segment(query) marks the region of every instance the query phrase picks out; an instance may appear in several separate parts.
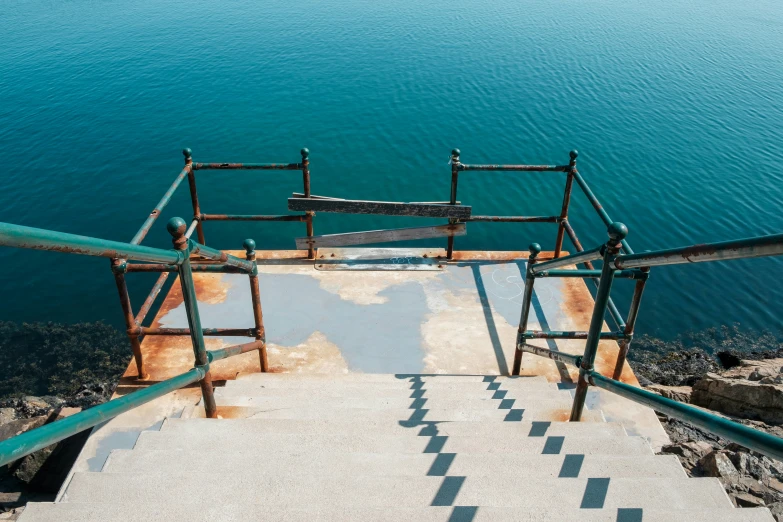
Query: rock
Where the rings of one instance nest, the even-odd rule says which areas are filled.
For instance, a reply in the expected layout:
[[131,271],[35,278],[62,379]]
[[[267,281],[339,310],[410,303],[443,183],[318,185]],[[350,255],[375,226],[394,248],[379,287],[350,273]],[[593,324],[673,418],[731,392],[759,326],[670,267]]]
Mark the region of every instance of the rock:
[[18,419],[5,424],[5,425],[0,426],[0,441],[2,441],[20,434],[45,424],[46,419],[45,415],[36,417],[25,419]]
[[770,504],[767,506],[777,522],[783,522],[783,501]]
[[11,421],[16,420],[16,412],[14,408],[0,408],[0,425],[3,425]]
[[691,386],[707,372],[716,372],[721,369],[713,357],[703,351],[696,349],[685,349],[660,353],[645,350],[633,351],[633,368],[637,376],[657,384],[669,386]]
[[680,402],[689,403],[692,391],[691,386],[669,386],[653,384],[646,387],[646,391],[651,391],[657,393],[662,396]]
[[727,455],[723,452],[715,450],[702,457],[698,462],[703,472],[704,476],[720,478],[724,484],[739,481],[739,473]]
[[757,419],[766,423],[775,424],[783,423],[783,386],[779,385],[762,384],[740,378],[731,378],[712,373],[708,373],[694,385],[691,400],[693,404],[717,411],[743,418]]
[[753,381],[759,381],[765,378],[769,377],[774,379],[783,373],[783,359],[777,357],[776,359],[758,360],[741,360],[740,364],[722,373],[722,376],[729,378],[738,378]]
[[733,499],[738,507],[750,508],[755,507],[762,507],[766,505],[763,500],[759,498],[748,493],[738,493],[733,495]]
[[42,398],[33,396],[26,396],[19,401],[18,405],[18,409],[22,415],[30,417],[43,415],[52,409],[51,405]]

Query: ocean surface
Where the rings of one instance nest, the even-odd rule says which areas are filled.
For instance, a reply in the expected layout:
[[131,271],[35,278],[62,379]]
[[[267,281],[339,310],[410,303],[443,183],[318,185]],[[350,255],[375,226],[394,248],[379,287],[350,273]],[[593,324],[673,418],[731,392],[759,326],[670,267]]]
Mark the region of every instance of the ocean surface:
[[[310,148],[313,193],[348,198],[400,201],[446,200],[450,192],[449,150],[458,146],[464,163],[567,163],[569,149],[579,149],[579,169],[612,217],[630,227],[629,241],[636,251],[783,232],[783,4],[778,0],[739,2],[724,0],[573,0],[203,1],[0,1],[0,221],[129,241],[182,167],[181,148],[192,147],[195,161],[298,162],[300,147]],[[737,322],[747,329],[781,329],[783,258],[656,268],[648,285],[637,330],[667,338],[684,331]],[[0,248],[0,320],[101,321],[123,325],[109,260]],[[460,178],[459,199],[479,214],[558,214],[562,198],[562,173],[466,173]],[[285,213],[288,194],[302,189],[300,173],[213,172],[199,174],[199,192],[205,213]],[[289,249],[304,231],[302,223],[234,224],[206,223],[207,244],[238,250],[244,237],[253,237],[263,249]],[[472,224],[457,249],[525,249],[533,240],[552,249],[556,225]],[[318,214],[316,234],[411,225],[417,220]],[[605,227],[582,194],[575,188],[570,217],[586,248],[606,240]],[[192,214],[185,183],[144,244],[169,247],[166,219]],[[129,283],[137,308],[155,278],[132,273]],[[631,289],[625,280],[613,291],[619,306],[627,309]]]

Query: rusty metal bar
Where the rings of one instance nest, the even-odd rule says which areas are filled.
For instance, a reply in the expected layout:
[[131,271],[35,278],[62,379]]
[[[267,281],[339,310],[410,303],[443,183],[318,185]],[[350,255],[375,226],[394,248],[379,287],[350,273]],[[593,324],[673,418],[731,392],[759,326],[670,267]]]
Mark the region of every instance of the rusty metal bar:
[[228,347],[216,350],[207,351],[210,363],[244,353],[265,348],[263,341],[256,340],[252,342]]
[[555,244],[554,258],[559,258],[562,250],[562,245],[564,237],[565,222],[567,219],[572,189],[575,167],[576,169],[576,160],[578,156],[578,151],[573,150],[568,154],[570,155],[569,168],[567,172],[567,175],[559,223],[558,231]]
[[516,343],[516,347],[513,365],[511,375],[520,375],[523,350],[521,347],[525,345],[526,341],[522,334],[527,330],[530,309],[534,288],[535,278],[532,272],[532,266],[536,263],[537,257],[541,251],[540,244],[534,243],[529,246],[530,255],[526,267],[526,275],[522,307]]
[[[243,337],[256,337],[256,330],[253,328],[202,328],[200,333],[204,336]],[[191,332],[190,328],[155,328],[136,326],[136,330],[139,335],[150,336],[150,335],[173,336],[190,336]]]
[[302,165],[298,163],[279,164],[275,163],[201,163],[194,163],[193,166],[194,170],[302,170]]
[[131,240],[131,244],[140,244],[146,236],[154,223],[160,215],[162,211],[170,201],[173,195],[183,180],[189,174],[189,167],[187,166],[180,172],[146,220],[142,226]]
[[696,245],[637,254],[623,255],[618,256],[614,262],[615,267],[622,269],[628,268],[658,266],[691,263],[729,260],[779,255],[783,254],[783,234],[776,234],[738,240]]
[[[627,323],[624,330],[626,337],[618,343],[619,347],[618,355],[613,375],[613,378],[619,379],[622,373],[629,349],[632,341],[635,325],[640,307],[642,297],[646,283],[646,279],[636,280],[634,292],[628,316]],[[648,268],[645,272],[649,272]]]
[[135,325],[140,326],[149,312],[155,300],[161,291],[169,275],[169,272],[162,272],[159,277],[139,311],[134,320]]
[[196,228],[199,224],[200,220],[196,218],[195,217],[192,221],[185,234],[185,237],[189,239]]
[[[201,213],[197,191],[194,165],[192,159],[192,152],[190,148],[183,149],[183,154],[185,158],[185,164],[188,171],[188,177],[193,213],[193,219],[197,221]],[[203,229],[203,224],[199,221],[196,225],[198,243],[205,244],[205,241]]]
[[184,304],[195,357],[195,365],[207,368],[200,382],[206,418],[217,418],[217,408],[214,396],[211,373],[209,369],[209,362],[203,334],[194,283],[191,270],[189,250],[193,243],[188,239],[184,237],[187,228],[187,224],[183,219],[174,217],[167,224],[167,229],[172,236],[172,242],[175,249],[185,254],[184,260],[180,266],[179,272]]
[[[529,331],[529,330],[522,333],[522,337],[525,339],[587,339],[589,332],[585,331]],[[616,332],[600,332],[600,339],[613,340],[623,339],[627,338],[626,334],[621,331]]]
[[[198,264],[191,260],[191,270],[194,272],[221,273],[236,273],[243,274],[248,273],[246,269],[234,266],[223,264]],[[156,273],[161,272],[178,272],[178,265],[160,264],[128,264],[127,272],[143,272],[147,273],[152,272]]]
[[[449,204],[453,205],[457,205],[457,197],[458,177],[460,161],[459,157],[461,152],[456,148],[451,151],[450,163],[452,172]],[[447,242],[447,259],[453,259],[454,240],[454,236],[449,236]],[[456,219],[450,218],[448,223],[453,224],[458,222]]]
[[137,368],[137,379],[143,380],[149,377],[144,368],[143,359],[140,342],[137,334],[133,331],[136,325],[134,320],[131,303],[125,278],[125,268],[126,264],[123,260],[115,258],[111,260],[112,271],[114,275],[127,332],[133,355]]
[[470,216],[472,217],[462,219],[461,221],[476,222],[513,222],[536,223],[558,223],[560,219],[559,216]]
[[[538,277],[561,277],[584,278],[600,278],[601,271],[599,270],[575,269],[556,269],[552,270],[548,270],[535,274]],[[615,272],[615,278],[640,279],[647,279],[647,273],[640,270],[628,269],[630,270],[619,270]]]
[[570,166],[546,165],[478,165],[460,164],[457,170],[464,171],[520,171],[543,172],[548,171],[567,172]]
[[[309,166],[309,150],[306,148],[302,148],[300,152],[302,159],[303,189],[303,196],[307,198],[311,197],[311,182]],[[313,219],[315,212],[311,211],[307,211],[305,215],[306,217],[306,234],[308,238],[312,238],[314,234]],[[315,248],[311,243],[308,248],[308,259],[315,259]]]
[[203,214],[199,217],[201,221],[272,221],[295,222],[307,222],[307,215],[241,215],[219,214]]
[[613,259],[619,251],[621,241],[628,233],[627,227],[621,223],[613,223],[608,229],[609,238],[603,250],[603,261],[602,274],[596,296],[583,357],[580,366],[579,380],[574,395],[574,399],[570,417],[570,422],[579,422],[581,418],[589,384],[586,378],[589,372],[593,370],[605,314],[614,277]]
[[246,239],[243,245],[246,251],[246,260],[254,264],[254,270],[249,274],[249,278],[253,310],[255,327],[254,334],[259,344],[258,348],[261,372],[267,372],[269,368],[268,361],[268,356],[266,346],[265,327],[264,327],[257,268],[256,262],[255,241],[251,239]]
[[537,275],[541,272],[566,266],[589,262],[601,258],[604,247],[602,244],[601,246],[588,250],[575,253],[568,256],[539,263],[534,267],[531,268],[533,275]]
[[191,254],[194,254],[241,269],[245,273],[251,273],[255,265],[245,260],[240,259],[234,256],[213,248],[206,246],[202,244],[196,243],[191,240],[190,243]]
[[516,348],[520,351],[526,352],[541,356],[546,357],[555,361],[570,364],[577,367],[581,364],[582,356],[569,354],[525,344],[521,344]]

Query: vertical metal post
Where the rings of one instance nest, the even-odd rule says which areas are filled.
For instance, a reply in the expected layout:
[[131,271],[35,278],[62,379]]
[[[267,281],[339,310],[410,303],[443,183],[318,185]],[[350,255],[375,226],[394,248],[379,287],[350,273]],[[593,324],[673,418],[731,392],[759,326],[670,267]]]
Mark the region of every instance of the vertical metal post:
[[565,221],[567,220],[573,183],[574,173],[576,169],[576,160],[579,152],[573,149],[570,153],[569,172],[568,170],[560,218],[554,253],[554,258],[559,258],[561,253],[565,230]]
[[[311,185],[309,165],[309,150],[306,148],[302,148],[300,152],[302,157],[303,189],[304,197],[309,198],[311,195]],[[313,237],[314,232],[313,227],[313,221],[314,211],[306,211],[306,225],[307,237]],[[315,251],[314,247],[311,243],[308,248],[308,259],[315,259]]]
[[613,262],[614,257],[619,251],[621,240],[625,238],[628,232],[627,228],[623,223],[615,222],[608,227],[609,240],[606,244],[603,257],[603,264],[601,276],[595,299],[595,302],[579,374],[579,378],[576,390],[570,418],[570,422],[580,422],[589,384],[586,377],[588,371],[593,369],[603,324],[614,276],[615,268]]
[[127,265],[125,261],[120,259],[115,258],[111,260],[111,265],[118,291],[127,333],[131,346],[137,369],[137,379],[142,380],[148,379],[149,375],[145,371],[143,365],[143,359],[140,341],[136,332],[137,328],[133,314],[132,307],[125,278],[125,274],[127,270]]
[[[183,298],[195,356],[195,365],[208,367],[208,356],[206,350],[190,262],[190,240],[184,236],[188,226],[182,218],[174,217],[167,224],[167,229],[172,236],[174,248],[184,254],[184,259],[179,266],[179,277],[182,289]],[[204,377],[200,382],[206,418],[217,418],[217,409],[213,391],[211,371],[207,370]]]
[[[455,205],[457,201],[457,192],[458,174],[460,159],[459,160],[460,150],[455,148],[451,153],[451,158],[450,162],[452,171],[450,199],[450,204]],[[453,235],[448,237],[447,252],[447,258],[452,259],[453,255],[454,239]],[[457,219],[450,218],[448,222],[452,224],[457,222]]]
[[254,263],[253,271],[249,276],[256,333],[256,339],[264,342],[259,350],[260,366],[262,372],[268,372],[268,361],[266,344],[265,339],[265,328],[263,322],[263,318],[260,297],[260,291],[258,283],[257,266],[255,265],[256,255],[255,248],[256,244],[254,240],[250,239],[246,239],[243,244],[246,251],[246,259]]
[[[627,336],[633,336],[635,325],[637,319],[643,293],[646,283],[646,279],[639,279],[636,282],[633,296],[624,332]],[[613,379],[619,380],[622,373],[627,356],[631,345],[632,339],[628,338],[619,341],[619,350],[615,368],[614,370]],[[643,268],[643,272],[649,272],[649,268]]]
[[196,228],[198,240],[201,245],[206,245],[203,230],[203,224],[201,220],[201,214],[197,191],[195,176],[195,172],[192,166],[192,151],[188,148],[183,149],[183,154],[185,157],[185,165],[189,167],[188,174],[188,179],[192,204],[194,217],[197,222]]
[[527,329],[529,315],[533,292],[535,278],[531,270],[531,266],[535,263],[538,255],[541,251],[541,245],[534,243],[529,246],[530,254],[526,269],[526,275],[521,316],[518,331],[512,374],[517,376],[520,374],[523,351],[520,346],[525,344],[526,340],[522,335]]

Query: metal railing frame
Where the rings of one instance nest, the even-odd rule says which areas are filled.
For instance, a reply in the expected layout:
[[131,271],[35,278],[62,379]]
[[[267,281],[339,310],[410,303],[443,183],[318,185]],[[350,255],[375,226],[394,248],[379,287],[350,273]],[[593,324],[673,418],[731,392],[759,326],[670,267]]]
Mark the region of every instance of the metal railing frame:
[[[200,272],[243,273],[238,268],[216,256],[216,250],[206,246],[202,224],[207,221],[269,221],[276,222],[299,221],[306,223],[307,237],[313,237],[313,212],[297,215],[256,215],[204,214],[201,209],[196,184],[196,170],[302,170],[304,195],[310,197],[310,182],[309,149],[303,148],[300,152],[302,159],[301,163],[210,163],[193,162],[191,149],[187,148],[183,150],[185,165],[132,239],[131,244],[140,245],[185,178],[188,182],[193,214],[192,221],[183,234],[188,239],[195,231],[198,238],[197,248],[191,253],[207,259],[221,261],[222,265],[191,263],[191,271]],[[145,372],[141,343],[145,335],[190,335],[189,329],[154,329],[143,327],[143,323],[159,296],[171,272],[177,272],[178,266],[169,264],[129,264],[123,258],[112,258],[111,266],[117,288],[127,333],[136,365],[138,380],[146,380],[150,376]],[[157,272],[161,274],[134,317],[125,275],[129,272]],[[265,339],[256,274],[251,279],[251,290],[254,302],[255,331],[245,330],[237,335],[253,337],[259,342]],[[247,260],[255,261],[255,243],[249,240],[252,244],[244,244]],[[267,371],[268,363],[265,345],[259,352],[262,371]],[[228,335],[236,329],[226,329],[218,333],[205,333],[205,335]],[[314,248],[309,248],[308,259],[314,259]]]
[[[198,382],[201,389],[206,418],[213,418],[217,416],[210,366],[212,362],[255,350],[262,354],[262,369],[265,368],[265,341],[257,279],[257,269],[253,240],[245,240],[246,260],[238,258],[195,242],[186,237],[187,225],[182,218],[172,218],[167,224],[167,229],[172,236],[173,251],[143,246],[133,243],[125,243],[5,223],[0,223],[0,246],[53,251],[111,258],[115,274],[125,274],[128,260],[150,263],[162,263],[179,274],[189,328],[178,330],[176,335],[190,335],[192,342],[195,361],[192,369],[187,372],[60,420],[0,442],[0,467],[33,452],[109,420],[118,415],[181,388]],[[250,278],[253,295],[253,307],[257,328],[244,331],[256,333],[257,341],[211,351],[206,350],[204,335],[217,332],[227,335],[228,329],[202,329],[192,274],[194,266],[191,257],[197,253],[217,262],[213,267],[230,272],[247,274]]]
[[[583,356],[566,354],[553,350],[527,345],[525,339],[539,337],[525,331],[534,279],[546,273],[548,267],[578,256],[572,256],[535,265],[535,259],[540,251],[540,245],[531,244],[520,329],[522,333],[517,342],[517,353],[527,352],[579,367],[579,376],[569,421],[576,422],[581,420],[589,385],[596,386],[689,423],[778,460],[783,460],[783,439],[729,420],[704,410],[675,401],[619,381],[619,376],[611,378],[602,375],[594,369],[599,340],[616,338],[610,333],[601,331],[609,301],[609,295],[614,279],[625,271],[637,271],[641,275],[636,284],[643,283],[650,266],[681,264],[783,255],[783,234],[772,235],[718,243],[706,244],[634,254],[621,254],[623,242],[628,232],[624,224],[615,221],[608,226],[609,242],[590,252],[600,252],[603,262],[589,330],[576,336],[576,332],[554,332],[557,338],[586,338]],[[641,290],[634,294],[635,302],[641,299]],[[629,325],[637,319],[629,316]],[[520,368],[514,366],[517,374]]]

